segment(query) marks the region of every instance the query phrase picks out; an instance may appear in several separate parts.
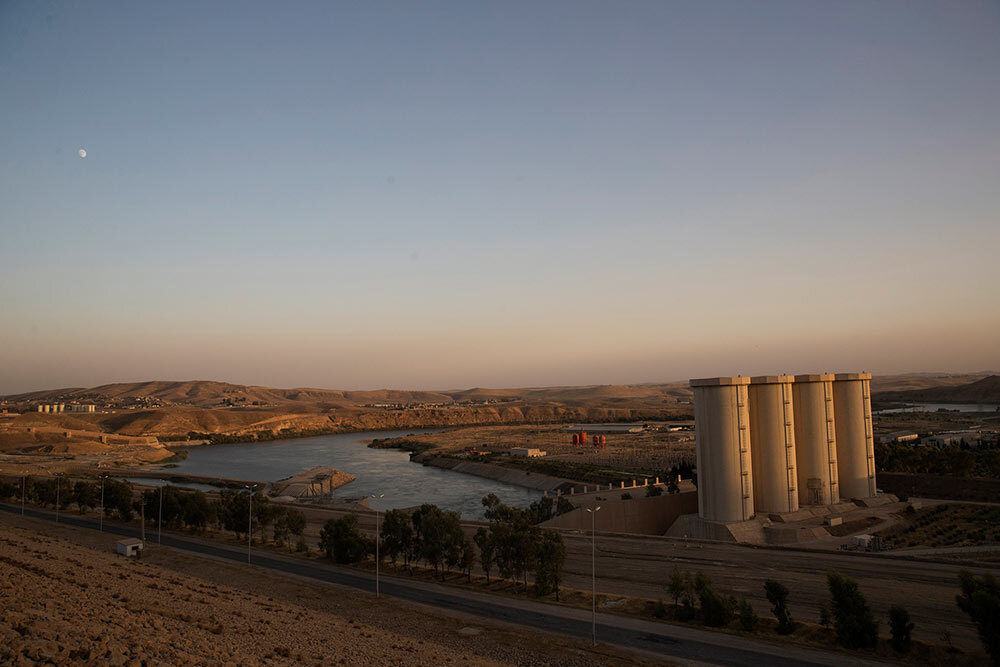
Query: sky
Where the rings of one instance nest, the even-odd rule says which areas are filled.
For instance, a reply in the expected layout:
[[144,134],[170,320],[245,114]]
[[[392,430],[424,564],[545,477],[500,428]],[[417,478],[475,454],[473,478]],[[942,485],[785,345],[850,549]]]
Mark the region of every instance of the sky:
[[4,0],[0,13],[0,394],[121,381],[208,379],[282,387],[447,388],[660,382],[719,375],[830,371],[975,371],[1000,368],[1000,3],[970,1],[568,2],[59,2]]

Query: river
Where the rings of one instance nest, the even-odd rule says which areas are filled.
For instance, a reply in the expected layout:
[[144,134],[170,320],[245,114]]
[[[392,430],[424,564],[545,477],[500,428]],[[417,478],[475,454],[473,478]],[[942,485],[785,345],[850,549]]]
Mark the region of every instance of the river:
[[958,404],[936,403],[922,403],[918,404],[908,404],[904,407],[879,410],[873,412],[873,414],[887,414],[907,412],[935,412],[942,410],[953,411],[967,413],[976,413],[980,412],[995,413],[1000,410],[1000,406],[993,404]]
[[315,466],[329,466],[356,476],[354,481],[336,490],[335,495],[340,498],[357,498],[383,494],[383,498],[370,500],[371,508],[382,510],[411,507],[428,502],[458,512],[466,519],[481,519],[483,515],[481,501],[483,496],[494,492],[505,504],[523,507],[542,496],[539,491],[411,462],[408,453],[400,450],[368,448],[364,442],[377,438],[401,437],[415,432],[415,430],[350,433],[242,444],[206,445],[190,448],[187,459],[176,464],[175,472],[189,474],[269,481],[276,481]]

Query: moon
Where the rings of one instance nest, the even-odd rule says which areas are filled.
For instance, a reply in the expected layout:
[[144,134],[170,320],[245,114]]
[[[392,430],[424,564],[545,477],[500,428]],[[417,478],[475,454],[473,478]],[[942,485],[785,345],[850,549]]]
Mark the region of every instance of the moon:
[[87,155],[87,151],[82,148],[78,150],[78,154],[80,158],[85,158]]

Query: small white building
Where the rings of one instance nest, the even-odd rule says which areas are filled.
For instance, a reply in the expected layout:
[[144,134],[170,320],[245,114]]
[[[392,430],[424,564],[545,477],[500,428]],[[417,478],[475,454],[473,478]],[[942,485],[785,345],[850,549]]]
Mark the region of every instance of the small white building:
[[543,450],[532,448],[513,448],[509,451],[511,456],[532,458],[546,456],[547,452]]
[[117,542],[117,553],[126,557],[138,557],[145,546],[139,538],[125,538]]

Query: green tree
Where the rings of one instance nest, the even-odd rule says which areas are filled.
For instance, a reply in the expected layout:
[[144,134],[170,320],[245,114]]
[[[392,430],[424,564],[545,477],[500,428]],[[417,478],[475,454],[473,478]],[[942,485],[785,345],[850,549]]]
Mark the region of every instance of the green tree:
[[555,592],[557,602],[559,598],[559,589],[562,571],[566,558],[566,550],[560,534],[553,530],[544,530],[541,534],[541,538],[537,543],[537,552],[536,557],[537,567],[535,579],[536,591],[538,595],[542,596]]
[[646,492],[646,497],[654,497],[663,495],[663,490],[661,486],[653,484],[647,487]]
[[130,521],[133,514],[133,488],[130,483],[112,479],[107,479],[105,482],[105,515],[109,516],[113,513],[120,521]]
[[370,551],[369,541],[364,537],[359,528],[357,516],[353,514],[348,514],[338,519],[331,519],[326,522],[321,530],[319,546],[325,553],[327,557],[342,565],[357,562],[364,559]]
[[963,569],[959,574],[961,594],[955,597],[958,607],[967,614],[976,626],[984,648],[994,664],[1000,665],[1000,582],[993,575],[988,573],[981,576],[977,576]]
[[787,603],[789,592],[786,586],[777,581],[769,579],[765,581],[764,587],[766,596],[769,602],[772,606],[772,611],[778,621],[778,626],[777,630],[779,634],[789,634],[795,630],[795,624],[789,610]]
[[471,571],[475,564],[475,547],[471,540],[465,538],[462,543],[461,554],[461,565],[462,571],[466,574],[468,582],[471,583]]
[[93,483],[82,481],[77,481],[74,486],[73,491],[73,497],[82,515],[86,510],[97,506],[99,502],[99,487]]
[[871,648],[876,645],[878,634],[878,626],[869,607],[856,582],[835,572],[829,572],[827,577],[828,585],[831,595],[831,605],[835,629],[838,642],[848,648]]
[[892,644],[896,651],[901,652],[906,652],[910,649],[911,641],[911,633],[915,625],[911,622],[909,612],[901,605],[896,604],[891,606],[889,610],[890,629],[892,637]]
[[738,608],[740,625],[743,630],[747,632],[753,632],[756,628],[758,617],[751,603],[745,597],[740,599]]
[[668,591],[672,596],[674,600],[675,609],[678,606],[680,597],[685,593],[687,586],[687,581],[678,566],[675,564],[671,575],[666,587]]
[[481,567],[486,575],[488,586],[490,582],[490,573],[493,566],[495,549],[492,541],[490,532],[485,527],[479,527],[476,531],[473,539],[479,551]]
[[410,557],[413,551],[413,530],[409,514],[399,509],[394,509],[386,512],[383,518],[381,528],[382,549],[393,565],[395,565],[399,557],[403,557],[405,566],[409,566]]

